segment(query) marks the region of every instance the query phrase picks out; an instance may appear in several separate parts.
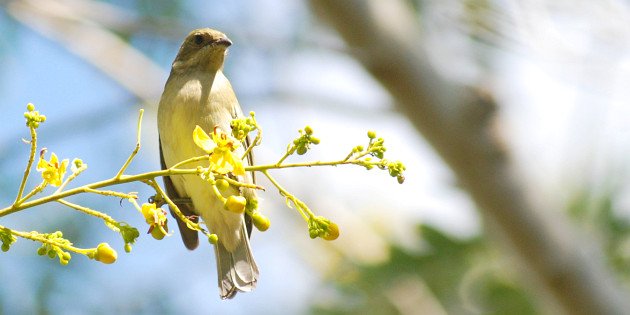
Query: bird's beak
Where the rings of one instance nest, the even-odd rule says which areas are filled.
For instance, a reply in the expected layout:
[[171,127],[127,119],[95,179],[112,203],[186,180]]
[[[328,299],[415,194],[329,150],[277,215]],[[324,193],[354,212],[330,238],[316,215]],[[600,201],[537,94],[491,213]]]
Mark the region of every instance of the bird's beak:
[[226,47],[228,47],[232,45],[232,43],[230,39],[226,37],[222,37],[215,41],[214,44],[218,45],[222,45]]

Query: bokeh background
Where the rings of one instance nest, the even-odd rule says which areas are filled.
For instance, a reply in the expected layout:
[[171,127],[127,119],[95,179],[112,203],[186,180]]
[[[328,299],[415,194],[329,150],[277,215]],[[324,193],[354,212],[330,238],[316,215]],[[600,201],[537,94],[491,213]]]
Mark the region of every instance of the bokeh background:
[[[304,160],[342,158],[353,146],[365,143],[368,128],[386,139],[386,157],[406,162],[406,181],[402,186],[382,171],[348,167],[285,170],[273,172],[282,183],[319,213],[338,223],[342,234],[337,241],[310,240],[305,222],[270,188],[263,196],[262,210],[273,222],[270,231],[253,234],[252,245],[262,275],[255,291],[225,302],[218,297],[213,249],[208,245],[187,252],[177,235],[157,241],[143,234],[129,255],[124,253],[120,239],[99,221],[54,203],[0,218],[0,224],[19,230],[61,231],[79,247],[90,247],[107,240],[121,254],[114,265],[103,265],[75,255],[69,266],[36,255],[37,244],[22,239],[0,258],[0,314],[548,314],[569,313],[614,314],[624,309],[630,277],[630,186],[628,170],[630,151],[630,27],[630,6],[626,1],[476,0],[305,1],[5,0],[0,1],[0,205],[7,206],[14,200],[29,150],[21,139],[29,137],[22,115],[29,101],[49,118],[39,130],[39,144],[65,158],[81,157],[90,167],[74,184],[88,183],[114,176],[134,146],[137,111],[144,107],[142,150],[128,170],[129,174],[159,169],[156,122],[157,103],[173,59],[184,36],[192,29],[209,26],[225,32],[233,42],[224,68],[245,111],[254,110],[265,131],[263,145],[256,150],[257,162],[275,162],[300,128],[309,124],[322,141]],[[86,195],[71,199],[145,230],[142,217],[127,202]],[[502,158],[495,161],[485,155],[457,156],[458,149],[449,148],[449,138],[480,140],[459,127],[444,128],[444,121],[488,131],[491,142],[461,143],[462,147],[496,150]],[[515,197],[511,208],[496,209],[486,196],[501,196],[505,186]],[[410,100],[395,87],[416,85],[428,97]],[[123,191],[137,191],[142,200],[152,194],[143,184],[120,186]],[[396,76],[400,68],[417,72],[416,81]],[[534,216],[533,223],[510,219],[510,210],[516,218]],[[479,98],[486,107],[478,114]]]

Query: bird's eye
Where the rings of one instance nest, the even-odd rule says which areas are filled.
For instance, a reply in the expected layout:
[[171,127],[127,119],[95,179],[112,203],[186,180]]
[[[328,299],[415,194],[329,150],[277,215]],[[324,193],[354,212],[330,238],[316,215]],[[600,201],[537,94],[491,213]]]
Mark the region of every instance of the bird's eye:
[[198,34],[194,36],[194,40],[195,44],[197,44],[198,45],[203,43],[203,39],[204,40],[202,35]]

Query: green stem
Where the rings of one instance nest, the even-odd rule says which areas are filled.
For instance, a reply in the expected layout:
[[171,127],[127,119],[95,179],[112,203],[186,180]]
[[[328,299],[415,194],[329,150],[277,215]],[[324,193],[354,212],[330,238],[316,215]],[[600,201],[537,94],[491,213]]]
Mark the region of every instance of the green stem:
[[309,218],[314,216],[314,213],[302,202],[290,193],[285,189],[271,176],[267,170],[263,170],[261,171],[269,180],[279,191],[281,195],[288,199],[292,201],[304,219],[308,222]]
[[252,142],[247,148],[243,155],[242,155],[241,159],[244,160],[253,149],[255,146],[259,145],[262,137],[262,129],[258,126],[256,125],[257,130],[257,134],[256,136]]
[[88,188],[87,189],[86,187],[85,192],[98,194],[106,196],[110,196],[117,197],[124,199],[137,199],[137,195],[134,193],[130,193],[128,194],[115,191],[107,190],[100,190]]
[[283,161],[289,156],[294,153],[295,149],[295,146],[293,145],[291,145],[287,150],[285,153],[279,160],[275,165],[276,166],[280,166]]
[[245,183],[232,179],[227,176],[221,175],[216,176],[217,179],[223,179],[227,181],[231,185],[239,187],[250,188],[264,191],[265,190],[262,186],[254,184]]
[[69,183],[73,180],[81,173],[88,168],[86,164],[82,164],[84,165],[82,166],[70,175],[59,187],[55,192],[54,194],[56,194],[62,191],[67,185]]
[[20,205],[23,193],[24,193],[25,186],[30,173],[31,168],[35,158],[37,145],[37,137],[36,133],[35,128],[29,126],[31,136],[31,140],[30,142],[31,146],[30,151],[29,160],[22,179],[17,196],[13,204],[13,207],[16,207]]
[[208,155],[202,155],[204,156],[199,156],[187,159],[183,161],[177,163],[170,168],[172,169],[176,169],[186,164],[204,160],[208,159]]
[[0,225],[0,229],[7,231],[9,231],[12,235],[26,239],[55,246],[66,250],[85,255],[87,255],[95,250],[95,248],[91,249],[84,249],[78,248],[68,244],[57,242],[53,239],[49,239],[45,237],[35,233],[31,232],[24,232],[15,230],[8,228],[3,227],[5,226]]
[[211,185],[213,191],[217,198],[218,199],[223,203],[225,204],[225,203],[227,199],[223,196],[219,190],[216,185]]
[[72,203],[62,199],[57,200],[57,203],[58,202],[69,207],[92,216],[97,217],[115,226],[119,223],[118,222],[108,215],[104,213],[85,207]]
[[199,172],[195,169],[170,169],[166,170],[154,171],[136,175],[124,175],[119,178],[114,177],[109,179],[100,181],[83,186],[64,191],[57,194],[47,196],[30,201],[0,209],[0,217],[5,216],[20,211],[24,209],[33,207],[70,196],[88,192],[92,189],[96,189],[130,182],[151,180],[157,177],[177,175],[194,174]]
[[40,192],[47,186],[47,182],[46,181],[42,181],[42,183],[41,183],[32,190],[25,196],[20,200],[18,204],[20,204],[27,200],[36,194]]
[[116,178],[120,178],[123,174],[124,172],[130,164],[139,151],[141,146],[141,126],[144,109],[140,109],[139,114],[137,125],[137,140],[136,145],[134,149],[115,177]]
[[269,164],[250,166],[245,166],[245,171],[263,171],[271,169],[277,169],[290,168],[301,167],[324,166],[332,166],[348,164],[358,164],[359,161],[355,159],[351,160],[347,160],[327,161],[317,161],[297,163],[281,164]]

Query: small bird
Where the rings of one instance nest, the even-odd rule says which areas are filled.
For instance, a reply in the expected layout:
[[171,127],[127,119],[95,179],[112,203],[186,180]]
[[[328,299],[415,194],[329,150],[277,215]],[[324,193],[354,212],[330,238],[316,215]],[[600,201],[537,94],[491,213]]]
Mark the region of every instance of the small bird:
[[[161,167],[165,169],[188,158],[204,155],[204,151],[195,145],[192,135],[196,125],[210,132],[217,127],[229,133],[231,120],[244,115],[230,83],[222,71],[227,50],[232,43],[224,33],[212,29],[204,28],[191,31],[184,40],[174,61],[159,104],[158,113],[158,124]],[[202,219],[210,231],[218,236],[218,241],[215,247],[220,295],[222,299],[233,298],[238,291],[249,292],[255,288],[259,275],[259,271],[252,254],[249,239],[252,223],[251,218],[246,214],[238,214],[224,209],[224,204],[219,200],[211,189],[211,185],[197,175],[176,175],[163,178],[168,197],[179,201],[177,205],[183,214],[195,220]],[[197,231],[190,230],[184,223],[176,217],[183,242],[188,249],[193,250],[199,243]],[[249,200],[256,197],[254,189],[231,187],[225,196],[242,194]],[[247,174],[238,180],[250,183],[254,182],[253,174]],[[238,158],[245,153],[241,145],[234,153]],[[251,165],[252,155],[247,158]],[[189,198],[191,202],[181,202]]]

